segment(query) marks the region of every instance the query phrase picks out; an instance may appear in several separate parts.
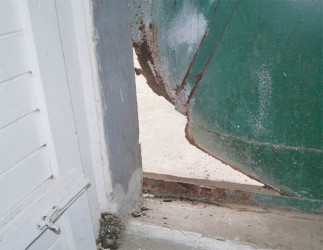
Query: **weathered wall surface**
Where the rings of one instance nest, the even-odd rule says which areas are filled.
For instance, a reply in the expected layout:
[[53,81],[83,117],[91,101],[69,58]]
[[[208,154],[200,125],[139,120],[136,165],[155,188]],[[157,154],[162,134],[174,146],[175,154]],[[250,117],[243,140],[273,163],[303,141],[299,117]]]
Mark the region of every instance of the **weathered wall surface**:
[[107,160],[109,166],[110,178],[112,190],[108,198],[111,202],[110,212],[125,212],[132,208],[138,199],[141,193],[141,188],[142,176],[138,121],[133,60],[130,29],[129,12],[126,2],[119,0],[93,0],[93,11],[94,33],[95,53],[98,69],[99,90],[101,98],[100,102],[100,106],[102,114],[103,130],[105,136]]

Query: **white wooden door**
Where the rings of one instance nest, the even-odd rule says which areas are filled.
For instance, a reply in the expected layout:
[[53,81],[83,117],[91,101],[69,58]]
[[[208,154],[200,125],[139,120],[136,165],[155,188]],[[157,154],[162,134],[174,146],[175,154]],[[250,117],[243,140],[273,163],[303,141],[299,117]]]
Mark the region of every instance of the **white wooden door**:
[[61,25],[72,25],[64,23],[64,19],[59,18],[60,9],[69,1],[59,0],[0,0],[0,249],[95,249],[95,243],[86,190],[88,183],[84,178],[73,112],[72,102],[61,34]]

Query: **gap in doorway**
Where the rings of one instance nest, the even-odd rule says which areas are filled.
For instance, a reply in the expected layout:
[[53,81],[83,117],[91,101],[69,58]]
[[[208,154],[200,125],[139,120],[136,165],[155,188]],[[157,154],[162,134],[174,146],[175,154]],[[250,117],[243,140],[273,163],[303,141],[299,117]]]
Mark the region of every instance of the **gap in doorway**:
[[[195,147],[188,142],[185,137],[185,133],[186,117],[175,110],[174,106],[165,99],[154,93],[146,83],[146,79],[141,75],[136,75],[136,83],[138,110],[139,124],[140,133],[139,138],[141,145],[143,172],[147,172],[159,174],[163,174],[181,177],[199,179],[203,179],[261,186],[264,185],[256,181],[243,174]],[[134,62],[136,69],[140,67],[134,52]]]

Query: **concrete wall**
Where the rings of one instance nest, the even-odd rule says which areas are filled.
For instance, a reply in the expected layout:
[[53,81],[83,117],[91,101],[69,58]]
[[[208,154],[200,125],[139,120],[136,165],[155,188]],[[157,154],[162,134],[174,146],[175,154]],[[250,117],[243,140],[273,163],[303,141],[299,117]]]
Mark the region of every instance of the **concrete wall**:
[[132,48],[129,15],[129,11],[126,2],[122,0],[93,0],[93,24],[95,51],[95,56],[98,72],[98,89],[101,100],[97,101],[102,117],[102,124],[101,128],[105,138],[105,144],[101,147],[107,152],[103,152],[102,156],[105,157],[106,165],[109,169],[106,179],[106,185],[109,207],[106,209],[111,212],[127,212],[135,205],[141,193],[142,174],[137,107]]

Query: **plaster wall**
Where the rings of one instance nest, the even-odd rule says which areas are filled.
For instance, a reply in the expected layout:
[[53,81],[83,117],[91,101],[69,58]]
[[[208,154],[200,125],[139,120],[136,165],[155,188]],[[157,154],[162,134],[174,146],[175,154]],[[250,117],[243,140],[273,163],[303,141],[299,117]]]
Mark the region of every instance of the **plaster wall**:
[[104,135],[104,145],[101,147],[106,151],[102,155],[107,165],[109,174],[105,177],[110,179],[106,179],[107,195],[109,205],[108,212],[126,212],[133,208],[141,194],[142,173],[140,148],[139,141],[139,132],[135,82],[129,14],[129,10],[125,1],[113,0],[108,1],[94,0],[92,0],[95,59],[97,64],[98,84],[99,93],[100,97],[97,104],[102,116],[101,123],[101,128]]

